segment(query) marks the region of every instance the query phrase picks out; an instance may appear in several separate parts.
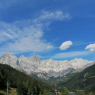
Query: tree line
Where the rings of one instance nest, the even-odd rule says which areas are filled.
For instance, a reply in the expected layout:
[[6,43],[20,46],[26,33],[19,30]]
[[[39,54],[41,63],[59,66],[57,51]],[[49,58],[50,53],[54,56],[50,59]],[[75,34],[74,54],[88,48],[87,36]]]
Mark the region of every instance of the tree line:
[[47,91],[51,91],[52,89],[50,85],[41,81],[35,79],[29,76],[24,73],[17,70],[13,68],[8,65],[4,64],[0,64],[0,89],[6,89],[7,82],[8,80],[9,86],[9,87],[16,88],[17,88],[17,91],[18,95],[27,95],[34,94],[39,95],[40,93],[44,93],[45,89]]

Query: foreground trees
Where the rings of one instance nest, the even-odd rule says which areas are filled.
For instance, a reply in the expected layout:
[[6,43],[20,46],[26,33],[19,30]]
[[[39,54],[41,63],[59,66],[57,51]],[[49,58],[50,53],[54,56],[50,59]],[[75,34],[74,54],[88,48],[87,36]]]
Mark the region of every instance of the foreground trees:
[[61,90],[61,95],[70,95],[69,92],[66,87],[63,87]]
[[51,88],[52,87],[48,84],[35,79],[17,70],[16,70],[9,66],[4,64],[0,64],[0,89],[6,89],[7,82],[7,80],[10,85],[10,87],[15,88],[17,88],[17,91],[18,95],[29,95],[33,94],[34,95],[34,94],[39,95],[39,94],[44,92],[45,88],[48,92]]

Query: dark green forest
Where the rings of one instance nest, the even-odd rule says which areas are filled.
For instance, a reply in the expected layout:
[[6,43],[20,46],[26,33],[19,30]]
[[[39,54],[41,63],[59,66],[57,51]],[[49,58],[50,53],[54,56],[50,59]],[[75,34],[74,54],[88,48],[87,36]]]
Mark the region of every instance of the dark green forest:
[[[48,95],[52,94],[49,92],[53,92],[53,88],[48,84],[49,82],[47,83],[43,82],[32,77],[11,67],[8,65],[4,64],[0,64],[0,90],[5,89],[6,89],[7,83],[7,82],[9,83],[9,87],[14,88],[18,89],[17,90],[18,95],[28,95],[32,94],[41,95],[41,94],[45,95],[47,92],[47,95]],[[92,93],[93,91],[93,95],[95,94],[95,64],[85,69],[81,72],[74,74],[67,74],[67,79],[66,77],[64,78],[65,77],[60,78],[56,78],[56,80],[51,79],[52,81],[50,83],[53,81],[54,82],[56,86],[55,86],[61,93],[66,92],[62,89],[64,85],[68,90],[72,92],[72,91],[76,93],[76,95],[91,95],[88,93]],[[53,86],[55,85],[50,84]],[[67,95],[67,93],[65,94]],[[59,82],[56,82],[57,81]]]
[[73,90],[80,90],[93,91],[95,92],[95,64],[85,69],[81,72],[76,74],[69,79],[68,81],[59,83],[58,86],[64,86],[68,88],[68,89],[72,91]]
[[51,91],[52,89],[50,85],[46,83],[42,82],[39,80],[37,80],[25,74],[24,73],[17,70],[13,68],[8,65],[2,64],[0,64],[0,91],[2,89],[6,89],[7,82],[8,80],[9,86],[9,87],[16,88],[17,88],[17,91],[18,95],[28,95],[29,94],[30,95],[31,93],[34,94],[39,95],[39,94],[44,92],[45,91]]

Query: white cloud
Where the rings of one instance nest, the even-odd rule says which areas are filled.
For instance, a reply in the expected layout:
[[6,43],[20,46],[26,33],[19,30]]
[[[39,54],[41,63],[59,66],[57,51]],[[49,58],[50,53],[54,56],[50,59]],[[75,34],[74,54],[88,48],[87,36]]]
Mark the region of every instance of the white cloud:
[[80,56],[87,55],[91,53],[90,51],[74,51],[72,52],[60,53],[57,54],[52,57],[53,58],[68,58]]
[[60,47],[59,46],[60,50],[65,50],[71,46],[73,44],[72,41],[66,41],[65,43],[64,41]]
[[51,20],[59,20],[70,19],[70,17],[71,19],[70,14],[66,13],[64,15],[62,11],[49,12],[51,11],[42,11],[41,15],[35,19],[34,20],[35,23],[37,23],[41,21],[47,21],[48,19],[48,23],[50,21],[51,23]]
[[53,48],[53,46],[47,46],[48,50],[50,48]]
[[88,45],[87,45],[85,49],[89,49],[91,51],[95,51],[95,44],[90,44]]
[[[50,21],[57,20],[61,20],[65,18],[68,18],[68,15],[63,15],[63,12],[62,11],[50,12],[43,11],[41,15],[34,19],[27,20],[21,21],[17,21],[12,23],[8,23],[2,22],[0,20],[0,46],[1,44],[0,52],[3,51],[1,52],[5,51],[12,52],[12,54],[17,52],[18,53],[30,51],[35,52],[41,52],[46,51],[54,47],[53,46],[50,42],[46,42],[48,41],[42,37],[45,37],[43,36],[44,32],[43,30],[44,30],[46,26],[50,25],[50,22],[49,24],[48,19],[50,19]],[[35,19],[38,22],[34,23]],[[44,22],[45,20],[45,24]]]
[[63,12],[61,11],[50,12],[46,11],[42,11],[43,16],[42,14],[39,18],[39,19],[43,20],[50,19],[62,20],[69,17],[69,14],[65,13],[67,14],[63,14]]
[[25,52],[30,51],[37,52],[41,52],[49,49],[47,47],[52,45],[48,42],[47,42],[43,39],[41,39],[43,35],[43,31],[40,25],[38,26],[39,25],[35,26],[33,25],[26,27],[22,27],[24,28],[20,29],[19,26],[12,25],[8,24],[9,26],[8,28],[5,24],[4,29],[1,30],[1,34],[3,35],[0,35],[0,43],[5,43],[3,44],[2,45],[2,49],[0,50],[4,49],[2,50],[9,51],[18,51],[22,52],[20,51]]

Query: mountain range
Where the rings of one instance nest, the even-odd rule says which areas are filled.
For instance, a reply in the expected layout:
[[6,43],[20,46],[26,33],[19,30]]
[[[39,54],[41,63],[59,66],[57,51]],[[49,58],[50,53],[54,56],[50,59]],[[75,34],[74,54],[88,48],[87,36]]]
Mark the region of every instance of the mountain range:
[[82,58],[77,59],[77,58],[74,59],[70,61],[66,60],[62,61],[56,61],[52,59],[44,60],[40,60],[40,58],[35,55],[31,58],[27,58],[24,56],[23,55],[18,58],[17,57],[13,55],[8,52],[5,53],[5,54],[0,57],[0,63],[9,65],[14,68],[24,72],[30,75],[33,74],[37,74],[37,76],[45,79],[49,79],[51,77],[60,77],[65,75],[71,71],[75,72],[79,72],[92,65],[95,63],[94,61],[83,60]]

